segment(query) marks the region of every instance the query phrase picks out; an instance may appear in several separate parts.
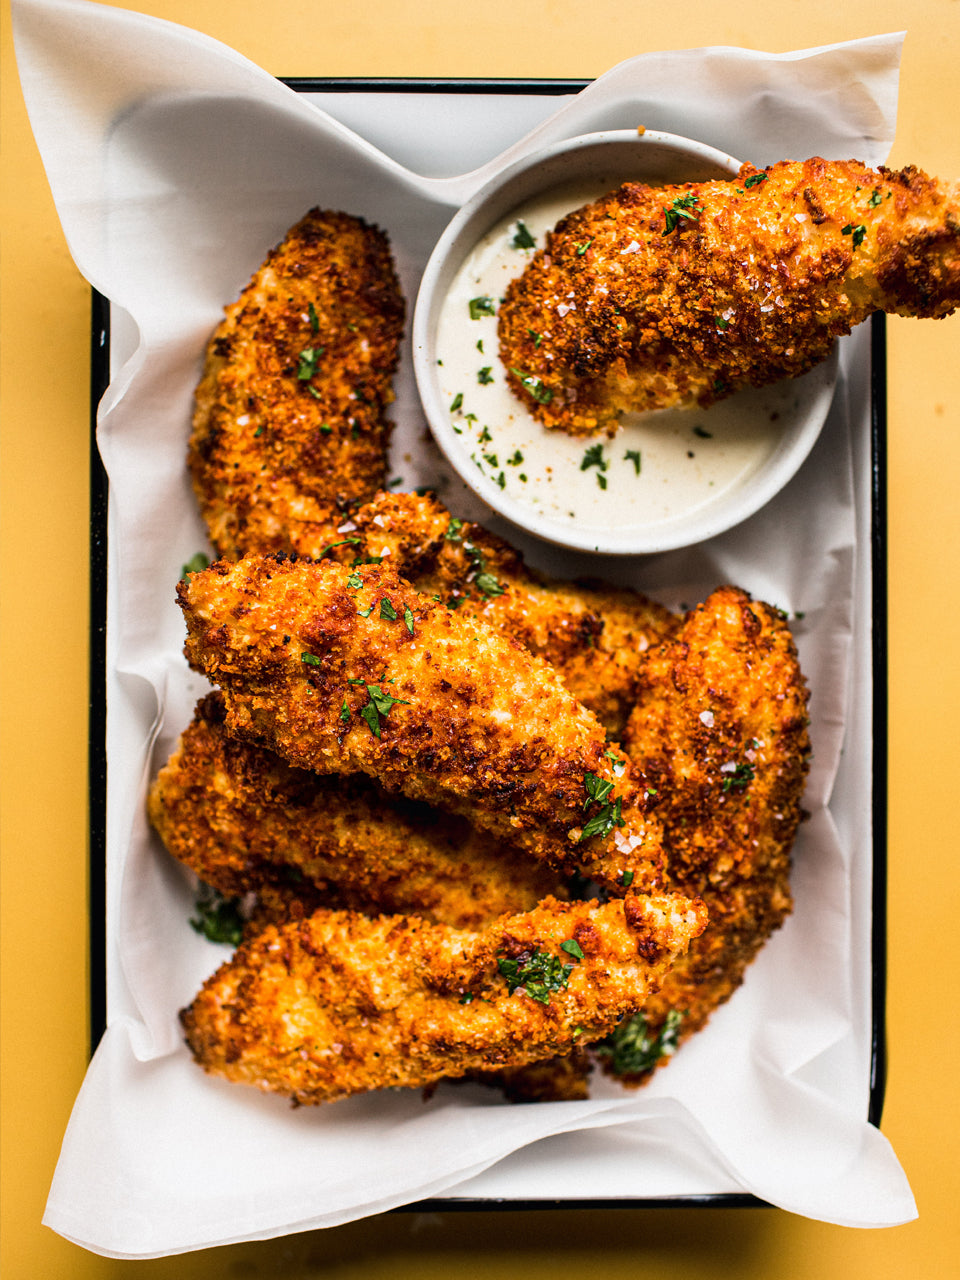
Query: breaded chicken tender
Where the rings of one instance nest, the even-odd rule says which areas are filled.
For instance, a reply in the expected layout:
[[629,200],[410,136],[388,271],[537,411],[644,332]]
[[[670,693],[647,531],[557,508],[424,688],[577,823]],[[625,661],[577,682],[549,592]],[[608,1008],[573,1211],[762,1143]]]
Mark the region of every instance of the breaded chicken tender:
[[257,891],[272,904],[272,914],[289,912],[297,899],[377,914],[411,914],[469,929],[478,929],[504,914],[526,910],[548,895],[563,895],[559,878],[539,864],[517,857],[460,818],[386,793],[364,776],[332,777],[294,768],[266,749],[227,736],[221,695],[213,692],[198,704],[193,720],[148,791],[148,814],[169,852],[207,884],[229,897]]
[[308,919],[268,929],[245,944],[211,977],[181,1018],[194,1058],[207,1072],[311,1105],[385,1087],[420,1087],[475,1071],[519,1067],[575,1048],[583,1037],[597,1037],[637,1009],[706,920],[702,905],[677,895],[646,897],[632,894],[604,905],[547,901],[528,913],[505,917],[485,931],[474,933],[406,917],[369,918],[352,913],[319,911]]
[[297,549],[301,538],[311,543],[326,538],[344,514],[384,487],[390,429],[385,417],[403,328],[405,307],[386,236],[355,216],[313,209],[268,256],[237,301],[229,306],[209,345],[202,379],[198,387],[188,459],[195,492],[217,554],[234,558],[249,550]]
[[785,161],[760,171],[746,164],[736,179],[656,188],[632,182],[563,218],[519,278],[511,283],[498,313],[500,356],[513,390],[544,425],[577,436],[616,432],[619,414],[694,403],[706,406],[740,387],[765,385],[804,373],[828,355],[835,339],[876,311],[923,317],[944,317],[960,303],[960,195],[955,184],[942,183],[911,167],[900,172],[814,158],[801,162]]
[[702,898],[709,910],[709,923],[642,1011],[649,1037],[661,1036],[671,1012],[681,1015],[676,1038],[678,1043],[701,1028],[715,1008],[730,997],[742,981],[746,967],[791,910],[790,863],[809,763],[808,694],[789,627],[782,613],[733,587],[722,587],[689,613],[677,638],[650,652],[642,674],[640,699],[628,725],[625,747],[658,796],[658,811],[664,824],[669,886],[677,892]]
[[469,816],[472,823],[558,872],[579,872],[621,894],[626,885],[657,887],[662,859],[659,825],[648,813],[648,799],[620,749],[608,746],[601,724],[569,694],[551,667],[477,618],[469,618],[422,594],[383,566],[363,565],[350,569],[330,561],[310,562],[279,555],[216,564],[181,583],[177,594],[187,622],[186,656],[193,667],[223,689],[228,731],[275,751],[292,764],[322,773],[365,773],[392,791]]
[[478,617],[552,664],[570,692],[597,716],[612,736],[619,737],[635,699],[637,671],[643,653],[675,630],[679,619],[658,604],[632,589],[548,579],[530,569],[518,551],[479,524],[456,518],[432,495],[384,493],[363,506],[340,532],[345,541],[339,553],[341,559],[382,558],[422,594],[435,595],[465,616]]

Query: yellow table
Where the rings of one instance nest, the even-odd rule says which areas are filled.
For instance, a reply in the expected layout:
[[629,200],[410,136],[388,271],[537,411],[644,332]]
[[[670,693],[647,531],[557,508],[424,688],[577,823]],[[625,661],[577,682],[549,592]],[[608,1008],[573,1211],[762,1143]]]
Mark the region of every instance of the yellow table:
[[[920,1208],[919,1222],[891,1230],[860,1232],[812,1223],[775,1210],[741,1210],[395,1215],[319,1233],[148,1262],[120,1263],[84,1253],[39,1225],[60,1141],[87,1060],[87,655],[89,290],[69,258],[20,99],[5,5],[3,21],[2,529],[3,617],[3,897],[3,1274],[9,1280],[113,1276],[127,1269],[150,1276],[543,1277],[586,1271],[600,1280],[656,1274],[663,1279],[730,1276],[813,1280],[956,1275],[960,1253],[956,1089],[960,1049],[955,1003],[960,967],[952,935],[960,881],[954,858],[956,725],[960,720],[960,678],[953,648],[960,624],[955,588],[960,572],[960,361],[960,316],[936,323],[889,322],[889,479],[890,689],[888,1085],[883,1124],[911,1180]],[[289,0],[283,7],[223,0],[142,0],[131,7],[198,28],[228,43],[275,74],[589,77],[644,49],[731,44],[778,51],[906,28],[895,164],[915,163],[940,175],[960,175],[955,78],[960,59],[960,6],[949,0],[809,0],[804,4],[625,5],[622,0],[488,0],[484,5],[456,5],[447,0]]]

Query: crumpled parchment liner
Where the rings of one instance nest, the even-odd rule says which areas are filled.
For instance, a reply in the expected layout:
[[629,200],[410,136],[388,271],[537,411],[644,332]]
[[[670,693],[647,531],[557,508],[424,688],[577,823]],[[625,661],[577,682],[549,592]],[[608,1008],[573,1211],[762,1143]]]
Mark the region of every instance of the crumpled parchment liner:
[[[144,787],[187,723],[203,684],[185,668],[174,586],[183,563],[206,544],[183,464],[193,391],[208,334],[266,252],[312,204],[347,209],[388,230],[411,309],[426,256],[455,209],[489,174],[535,145],[597,128],[646,126],[688,135],[759,164],[811,154],[881,163],[893,137],[900,37],[890,35],[780,56],[728,48],[645,54],[620,64],[574,98],[516,97],[512,114],[498,95],[398,95],[384,112],[385,95],[321,94],[329,115],[223,45],[176,25],[79,0],[14,0],[15,38],[25,97],[69,245],[81,272],[112,301],[115,375],[100,410],[98,441],[110,477],[108,641],[108,1029],[90,1066],[65,1137],[44,1221],[58,1232],[103,1255],[147,1257],[345,1222],[427,1197],[636,1198],[746,1191],[796,1213],[857,1227],[896,1224],[916,1215],[911,1192],[887,1141],[869,1124],[871,804],[868,333],[842,341],[840,386],[823,436],[788,490],[739,529],[687,552],[606,562],[562,553],[492,522],[426,441],[408,355],[396,383],[394,467],[404,489],[430,482],[457,514],[486,520],[552,574],[600,573],[682,606],[730,580],[791,612],[811,689],[815,758],[796,855],[794,915],[763,951],[740,992],[643,1092],[600,1079],[589,1102],[511,1106],[475,1086],[442,1086],[428,1103],[415,1092],[385,1093],[294,1111],[282,1101],[208,1078],[189,1061],[175,1017],[222,955],[188,928],[194,886],[149,833],[143,812]],[[340,102],[354,129],[333,118]]]

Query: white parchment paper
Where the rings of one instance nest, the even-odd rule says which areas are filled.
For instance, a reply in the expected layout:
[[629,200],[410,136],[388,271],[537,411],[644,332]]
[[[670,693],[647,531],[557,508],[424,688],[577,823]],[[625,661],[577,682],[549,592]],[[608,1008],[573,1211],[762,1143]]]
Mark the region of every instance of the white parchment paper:
[[146,828],[144,787],[189,720],[201,686],[181,658],[183,630],[173,591],[183,563],[206,544],[184,467],[192,397],[205,343],[221,312],[287,228],[314,204],[360,213],[389,231],[410,306],[429,250],[459,203],[502,164],[543,142],[601,128],[645,126],[688,135],[758,164],[815,154],[881,163],[893,138],[900,37],[884,36],[778,56],[727,48],[644,54],[620,64],[576,96],[427,93],[298,95],[231,50],[191,30],[82,0],[13,0],[16,46],[26,101],[70,248],[82,273],[112,301],[114,376],[100,409],[98,441],[110,478],[108,640],[108,1029],[92,1061],[65,1137],[44,1220],[58,1232],[102,1254],[142,1258],[345,1222],[428,1197],[625,1199],[747,1191],[793,1212],[854,1227],[896,1224],[916,1215],[910,1189],[886,1139],[866,1121],[870,1070],[871,795],[868,334],[843,340],[839,391],[821,440],[788,490],[739,529],[687,552],[607,562],[559,553],[492,523],[427,443],[407,355],[398,379],[393,467],[405,488],[432,482],[455,513],[486,520],[523,547],[532,563],[569,577],[586,571],[636,585],[672,605],[689,604],[729,580],[795,614],[800,656],[812,688],[814,762],[794,874],[796,911],[752,967],[744,987],[641,1093],[600,1080],[589,1102],[510,1106],[481,1088],[444,1086],[427,1103],[415,1092],[386,1093],[295,1111],[281,1101],[207,1078],[188,1060],[175,1015],[223,957],[188,928],[193,886]]

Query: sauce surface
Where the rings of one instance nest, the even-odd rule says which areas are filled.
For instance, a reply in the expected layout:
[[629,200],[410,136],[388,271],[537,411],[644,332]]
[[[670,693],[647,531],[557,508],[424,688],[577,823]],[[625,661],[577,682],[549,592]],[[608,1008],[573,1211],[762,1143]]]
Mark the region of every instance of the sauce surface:
[[564,214],[604,193],[595,186],[554,190],[525,205],[497,224],[477,245],[461,266],[441,309],[437,336],[438,384],[449,408],[451,426],[465,455],[481,475],[519,503],[553,522],[603,530],[615,526],[650,527],[704,507],[748,481],[777,448],[785,420],[798,408],[799,394],[795,382],[741,392],[705,410],[695,407],[624,416],[617,436],[583,440],[543,428],[511,391],[498,352],[496,311],[510,279],[522,272],[534,251],[545,243],[546,234]]

